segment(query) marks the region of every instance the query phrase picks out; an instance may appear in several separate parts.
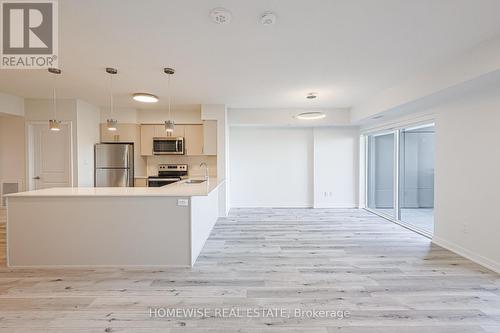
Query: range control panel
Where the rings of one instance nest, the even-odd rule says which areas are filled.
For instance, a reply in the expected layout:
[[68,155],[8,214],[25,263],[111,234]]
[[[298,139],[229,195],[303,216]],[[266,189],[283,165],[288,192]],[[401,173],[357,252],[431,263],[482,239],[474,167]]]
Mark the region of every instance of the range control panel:
[[158,166],[158,170],[161,171],[187,171],[188,167],[188,165],[186,164],[161,164]]

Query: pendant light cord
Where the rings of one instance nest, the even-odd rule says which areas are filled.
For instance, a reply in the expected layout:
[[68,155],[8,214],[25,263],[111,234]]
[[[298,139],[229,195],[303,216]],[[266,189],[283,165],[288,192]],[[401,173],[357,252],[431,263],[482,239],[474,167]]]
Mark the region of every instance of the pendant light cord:
[[110,74],[110,118],[113,118],[114,100],[113,102],[113,78],[112,80],[113,74]]
[[171,85],[170,80],[171,74],[168,74],[168,79],[167,83],[168,91],[168,104],[169,120],[172,121],[171,112]]
[[53,110],[54,120],[58,119],[57,118],[57,113],[56,96],[56,77],[54,74],[53,91]]

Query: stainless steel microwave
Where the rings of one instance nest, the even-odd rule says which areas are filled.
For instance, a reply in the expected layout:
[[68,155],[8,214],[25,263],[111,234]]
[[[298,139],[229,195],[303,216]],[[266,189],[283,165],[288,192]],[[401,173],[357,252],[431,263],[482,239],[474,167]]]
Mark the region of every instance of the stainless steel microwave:
[[185,152],[184,137],[159,137],[157,138],[153,138],[153,155],[183,155]]

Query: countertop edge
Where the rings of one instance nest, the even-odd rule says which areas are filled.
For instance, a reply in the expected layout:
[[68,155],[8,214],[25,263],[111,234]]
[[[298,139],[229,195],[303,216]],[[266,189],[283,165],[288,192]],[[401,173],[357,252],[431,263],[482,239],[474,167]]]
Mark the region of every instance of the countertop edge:
[[[155,188],[156,192],[146,193],[87,193],[61,194],[39,193],[34,194],[29,192],[22,192],[5,195],[8,200],[14,198],[61,198],[82,197],[86,198],[99,197],[173,197],[171,198],[180,197],[200,197],[207,196],[222,185],[225,181],[225,179],[215,181],[216,185],[209,185],[213,186],[208,192],[200,193],[174,193],[182,190],[173,190],[171,194],[166,188],[162,194],[161,189]],[[182,184],[184,182],[181,182],[176,184],[176,183],[164,186],[174,188]],[[140,188],[144,190],[148,188]],[[190,190],[196,190],[195,188]]]

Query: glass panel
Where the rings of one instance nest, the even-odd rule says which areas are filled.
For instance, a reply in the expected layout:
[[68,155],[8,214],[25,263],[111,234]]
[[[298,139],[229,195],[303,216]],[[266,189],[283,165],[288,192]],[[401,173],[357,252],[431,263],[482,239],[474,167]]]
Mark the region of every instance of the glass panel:
[[434,165],[435,143],[435,134],[434,125],[429,125],[424,127],[404,129],[400,131],[400,153],[399,204],[400,208],[399,219],[403,222],[427,232],[433,233],[434,227]]
[[177,139],[162,139],[160,140],[155,140],[153,141],[154,149],[152,149],[156,152],[176,152],[177,143]]
[[394,180],[395,162],[394,157],[395,137],[395,133],[372,136],[368,136],[367,185],[367,203],[368,207],[379,212],[395,218],[394,199]]

